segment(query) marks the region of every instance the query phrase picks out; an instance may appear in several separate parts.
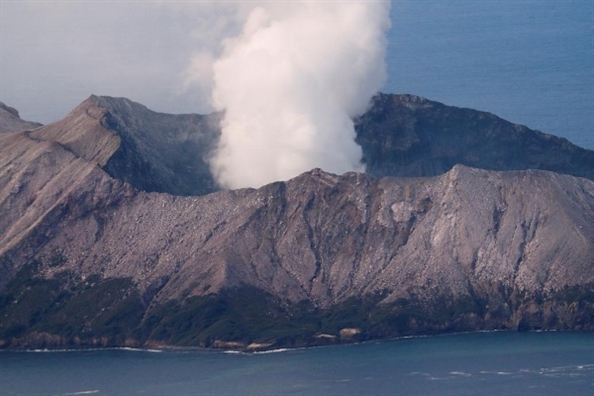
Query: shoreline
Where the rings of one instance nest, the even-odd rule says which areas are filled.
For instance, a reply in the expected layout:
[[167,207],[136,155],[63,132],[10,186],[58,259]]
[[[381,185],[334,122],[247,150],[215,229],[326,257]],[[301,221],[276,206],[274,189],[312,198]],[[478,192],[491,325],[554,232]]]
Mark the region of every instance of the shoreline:
[[411,335],[387,338],[382,338],[360,341],[346,342],[322,345],[316,345],[314,344],[307,346],[252,349],[245,348],[239,349],[229,349],[213,347],[209,348],[194,346],[185,346],[165,345],[161,347],[139,347],[117,346],[108,347],[78,348],[45,348],[41,349],[13,348],[0,349],[0,355],[3,353],[56,353],[89,352],[117,351],[151,353],[190,353],[194,352],[251,355],[255,355],[288,352],[301,350],[333,347],[361,345],[374,343],[389,342],[412,339],[444,337],[474,334],[507,333],[523,334],[524,333],[590,333],[594,334],[594,331],[574,330],[560,330],[556,329],[519,331],[506,329],[496,329],[494,330],[482,330],[432,334],[427,334]]

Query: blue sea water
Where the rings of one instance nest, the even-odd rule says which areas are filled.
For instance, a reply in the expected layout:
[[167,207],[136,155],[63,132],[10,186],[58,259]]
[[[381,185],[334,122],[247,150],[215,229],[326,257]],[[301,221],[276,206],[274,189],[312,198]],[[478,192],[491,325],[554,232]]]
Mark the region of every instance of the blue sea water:
[[390,33],[387,63],[389,76],[385,92],[414,94],[451,105],[488,111],[508,120],[538,130],[567,138],[573,143],[594,150],[594,1],[587,0],[393,0],[392,5],[392,29]]
[[167,351],[111,350],[44,352],[0,352],[0,394],[7,395],[333,395],[594,395],[594,333],[518,333],[496,332],[413,338],[353,345],[278,351],[265,353],[247,354],[185,350]]

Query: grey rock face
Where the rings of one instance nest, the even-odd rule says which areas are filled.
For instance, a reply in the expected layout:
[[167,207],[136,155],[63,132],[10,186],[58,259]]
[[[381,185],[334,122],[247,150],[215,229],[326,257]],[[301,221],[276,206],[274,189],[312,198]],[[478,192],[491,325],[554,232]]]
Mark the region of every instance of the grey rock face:
[[454,165],[459,164],[482,169],[501,170],[541,169],[588,178],[594,181],[594,152],[576,146],[564,139],[532,130],[524,126],[511,123],[489,113],[450,106],[411,95],[394,95],[378,94],[373,100],[368,112],[356,120],[357,142],[363,147],[364,159],[368,173],[377,177],[390,176],[414,177],[439,175],[451,169]]
[[[165,192],[176,195],[204,195],[217,189],[207,164],[208,155],[214,148],[220,132],[218,128],[219,115],[215,114],[207,116],[195,115],[175,115],[156,113],[139,104],[124,98],[116,98],[91,96],[63,119],[38,130],[32,136],[39,139],[58,142],[82,158],[96,162],[111,176],[131,184],[139,190]],[[106,149],[98,152],[94,147],[98,145]]]
[[96,97],[92,96],[88,101],[95,106],[106,109],[106,125],[119,136],[122,142],[118,150],[110,159],[104,168],[111,176],[130,183],[140,190],[162,192],[183,196],[208,194],[218,189],[210,171],[207,161],[216,146],[220,133],[220,114],[202,115],[191,114],[175,115],[156,113],[141,105],[123,98]]

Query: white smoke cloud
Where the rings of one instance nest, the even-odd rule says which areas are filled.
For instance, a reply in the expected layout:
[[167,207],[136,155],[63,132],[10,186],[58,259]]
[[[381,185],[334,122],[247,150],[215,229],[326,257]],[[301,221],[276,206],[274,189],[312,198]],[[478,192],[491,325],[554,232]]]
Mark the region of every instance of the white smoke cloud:
[[212,73],[213,104],[216,109],[225,111],[221,138],[217,152],[211,160],[211,168],[220,185],[228,188],[257,187],[270,182],[288,179],[316,167],[339,174],[349,171],[362,171],[360,147],[354,142],[355,134],[352,118],[364,112],[371,98],[386,81],[385,56],[387,43],[385,35],[390,26],[389,1],[304,2],[290,2],[242,3],[242,10],[235,15],[244,15],[243,28],[238,35],[225,39],[213,62],[208,59],[198,63],[209,69],[201,75]]

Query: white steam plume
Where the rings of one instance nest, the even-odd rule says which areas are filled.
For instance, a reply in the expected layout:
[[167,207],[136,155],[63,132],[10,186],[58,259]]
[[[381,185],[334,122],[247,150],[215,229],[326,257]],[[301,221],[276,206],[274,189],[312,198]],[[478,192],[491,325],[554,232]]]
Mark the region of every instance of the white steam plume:
[[316,167],[339,174],[349,171],[362,171],[361,148],[354,142],[355,134],[352,118],[364,112],[371,98],[384,84],[386,77],[385,64],[386,40],[385,35],[390,26],[390,1],[303,2],[262,3],[248,12],[241,34],[224,40],[222,54],[213,62],[213,104],[216,109],[225,111],[219,147],[210,162],[211,168],[220,185],[228,188],[257,187],[270,182],[287,179]]

